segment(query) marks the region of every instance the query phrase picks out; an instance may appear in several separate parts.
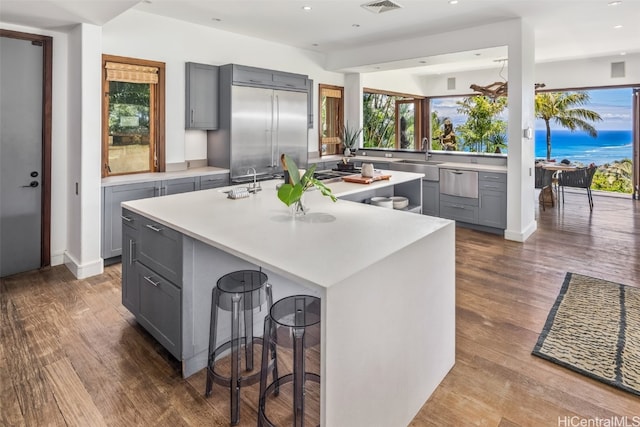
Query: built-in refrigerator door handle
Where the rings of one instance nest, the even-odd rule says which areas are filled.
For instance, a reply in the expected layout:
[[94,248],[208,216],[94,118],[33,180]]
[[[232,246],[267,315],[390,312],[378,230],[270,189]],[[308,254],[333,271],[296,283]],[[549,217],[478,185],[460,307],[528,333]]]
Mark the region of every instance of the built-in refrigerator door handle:
[[271,154],[271,158],[270,167],[274,167],[273,166],[275,162],[274,155],[274,146],[273,139],[274,131],[273,133],[274,128],[275,108],[275,95],[271,95],[271,113],[270,134]]

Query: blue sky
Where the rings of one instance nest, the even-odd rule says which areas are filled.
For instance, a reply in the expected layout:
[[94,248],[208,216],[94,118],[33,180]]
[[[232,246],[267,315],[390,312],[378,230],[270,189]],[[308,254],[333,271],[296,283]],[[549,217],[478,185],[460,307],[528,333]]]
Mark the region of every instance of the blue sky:
[[[600,89],[587,91],[590,95],[590,103],[584,107],[599,113],[603,120],[594,124],[597,130],[631,130],[632,114],[632,89],[628,88],[619,88],[615,89]],[[466,118],[457,113],[457,107],[456,101],[461,98],[442,98],[432,100],[432,111],[437,111],[440,118],[449,117],[455,126],[459,125],[465,122]],[[537,120],[535,125],[536,129],[544,129],[544,122]],[[556,125],[552,124],[552,129],[563,129]]]

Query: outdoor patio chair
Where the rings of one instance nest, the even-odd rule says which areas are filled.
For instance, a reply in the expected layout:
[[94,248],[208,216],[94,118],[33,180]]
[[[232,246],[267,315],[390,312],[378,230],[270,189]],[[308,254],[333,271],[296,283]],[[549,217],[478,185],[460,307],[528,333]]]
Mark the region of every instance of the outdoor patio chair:
[[546,169],[537,165],[535,168],[535,189],[541,189],[540,202],[544,212],[546,202],[550,201],[552,207],[554,207],[554,196],[552,188],[552,180],[554,171]]
[[573,171],[562,171],[558,177],[558,183],[562,192],[562,200],[564,205],[564,187],[581,188],[586,189],[589,203],[590,210],[592,211],[593,207],[593,200],[591,190],[591,185],[596,169],[595,165],[592,165],[586,168],[580,168]]

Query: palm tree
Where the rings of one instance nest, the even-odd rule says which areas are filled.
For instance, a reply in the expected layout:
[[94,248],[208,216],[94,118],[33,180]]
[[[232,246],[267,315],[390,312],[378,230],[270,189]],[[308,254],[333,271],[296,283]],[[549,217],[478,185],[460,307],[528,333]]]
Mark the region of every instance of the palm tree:
[[536,94],[535,99],[535,117],[544,120],[546,128],[547,160],[550,160],[551,154],[551,131],[550,124],[551,120],[563,127],[568,129],[573,132],[577,129],[585,130],[592,137],[597,137],[597,131],[588,121],[599,121],[603,119],[598,113],[584,108],[573,108],[587,104],[590,98],[588,93],[584,92],[546,92]]

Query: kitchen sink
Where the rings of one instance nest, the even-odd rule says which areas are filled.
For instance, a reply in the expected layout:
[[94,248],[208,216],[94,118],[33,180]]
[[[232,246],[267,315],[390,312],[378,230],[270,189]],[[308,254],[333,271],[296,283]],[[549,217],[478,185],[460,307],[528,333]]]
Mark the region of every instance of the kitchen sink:
[[416,164],[419,165],[437,165],[443,163],[443,162],[434,161],[430,161],[414,159],[404,159],[397,162],[396,163]]
[[438,165],[442,162],[413,159],[404,159],[399,161],[390,163],[389,169],[408,172],[422,173],[425,175],[424,179],[431,181],[439,181],[439,170]]

